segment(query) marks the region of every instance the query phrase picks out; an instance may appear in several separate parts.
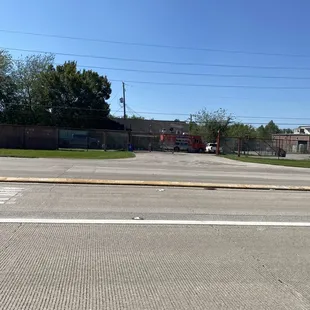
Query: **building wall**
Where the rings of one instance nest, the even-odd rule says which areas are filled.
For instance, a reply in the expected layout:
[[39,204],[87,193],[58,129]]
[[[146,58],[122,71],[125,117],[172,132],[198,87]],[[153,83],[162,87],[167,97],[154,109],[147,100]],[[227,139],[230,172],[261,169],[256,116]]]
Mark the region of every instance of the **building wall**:
[[309,135],[310,133],[310,126],[301,126],[299,127],[294,130],[294,134],[298,134],[305,135],[303,134]]
[[279,143],[280,147],[287,151],[287,152],[298,153],[310,153],[310,135],[300,134],[277,134],[273,135],[273,140],[275,140]]

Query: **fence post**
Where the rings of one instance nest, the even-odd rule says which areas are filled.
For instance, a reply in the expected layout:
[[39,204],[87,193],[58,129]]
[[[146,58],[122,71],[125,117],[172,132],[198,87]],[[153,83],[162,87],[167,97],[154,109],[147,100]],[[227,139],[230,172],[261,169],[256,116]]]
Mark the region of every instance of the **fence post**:
[[89,131],[87,131],[87,151],[88,153],[89,145]]
[[107,141],[106,137],[106,133],[104,130],[103,135],[103,148],[105,152],[107,150],[106,139]]
[[23,147],[21,148],[26,149],[26,128],[27,127],[23,126],[23,143],[22,141]]
[[239,136],[238,141],[238,157],[240,157],[241,153],[241,139]]
[[219,155],[220,151],[220,130],[218,130],[217,141],[216,151],[216,155]]

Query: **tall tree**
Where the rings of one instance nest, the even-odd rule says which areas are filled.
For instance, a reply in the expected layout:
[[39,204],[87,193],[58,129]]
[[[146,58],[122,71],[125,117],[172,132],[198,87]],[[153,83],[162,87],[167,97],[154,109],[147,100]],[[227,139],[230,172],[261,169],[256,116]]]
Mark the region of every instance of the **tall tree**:
[[273,121],[272,119],[265,127],[265,129],[269,135],[280,133],[280,129],[279,129],[278,125],[276,125]]
[[101,76],[96,72],[89,70],[78,71],[76,62],[67,62],[63,65],[59,65],[55,69],[52,65],[47,72],[42,73],[42,85],[40,93],[40,100],[43,105],[50,113],[53,124],[60,126],[65,126],[79,128],[104,128],[104,123],[108,116],[110,111],[109,104],[105,101],[110,98],[111,90],[111,85],[106,76]]
[[226,134],[228,137],[245,138],[255,138],[256,136],[256,131],[254,127],[253,126],[241,123],[237,123],[230,125],[227,130]]
[[281,131],[279,127],[271,120],[269,123],[264,126],[262,124],[261,126],[257,128],[257,137],[261,139],[269,140],[272,139],[272,135],[275,134],[280,133]]
[[233,118],[232,115],[228,114],[226,110],[220,109],[216,111],[210,112],[205,109],[200,110],[194,117],[194,121],[190,125],[190,129],[191,133],[201,135],[206,141],[211,142],[215,142],[219,131],[222,136],[226,134],[229,126],[232,122]]
[[44,116],[48,116],[38,99],[38,93],[42,86],[41,73],[47,70],[54,60],[54,56],[50,55],[31,55],[11,62],[10,71],[7,77],[8,90],[7,95],[11,95],[5,107],[3,107],[3,113],[2,121],[5,122],[14,124],[35,124],[46,123]]
[[12,57],[8,52],[4,50],[0,50],[0,77],[4,77],[2,76],[7,75],[12,71],[13,67],[13,62]]
[[13,61],[11,55],[5,51],[0,50],[0,121],[5,123],[5,112],[9,105],[17,103],[16,92],[17,91],[15,83],[11,76],[13,68]]
[[287,134],[291,134],[295,132],[290,128],[283,128],[285,129],[280,129],[280,133]]
[[132,114],[133,115],[126,117],[129,119],[131,119],[135,120],[136,119],[141,120],[145,120],[145,117],[143,117],[138,115]]

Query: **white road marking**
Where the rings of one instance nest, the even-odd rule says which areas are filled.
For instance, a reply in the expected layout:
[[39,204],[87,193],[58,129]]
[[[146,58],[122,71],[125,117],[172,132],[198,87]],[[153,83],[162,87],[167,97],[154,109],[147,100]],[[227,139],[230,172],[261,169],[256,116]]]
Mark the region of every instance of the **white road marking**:
[[24,189],[25,188],[17,187],[10,187],[4,186],[6,187],[0,187],[0,204],[10,203],[8,202],[11,200],[12,200],[14,204],[15,202],[13,199],[14,196],[18,196]]
[[118,224],[141,225],[186,225],[225,226],[260,226],[283,227],[310,227],[310,222],[287,222],[249,221],[202,221],[180,220],[131,220],[101,219],[50,219],[28,218],[0,218],[0,223],[14,223],[37,224]]

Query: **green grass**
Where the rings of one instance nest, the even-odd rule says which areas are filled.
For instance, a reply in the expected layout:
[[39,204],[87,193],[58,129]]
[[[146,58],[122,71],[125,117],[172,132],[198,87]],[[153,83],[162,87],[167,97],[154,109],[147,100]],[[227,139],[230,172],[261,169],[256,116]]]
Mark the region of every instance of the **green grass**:
[[306,168],[310,168],[310,160],[291,160],[283,158],[277,159],[279,158],[270,159],[272,158],[264,158],[249,156],[250,157],[244,156],[239,157],[236,155],[223,155],[223,157],[227,158],[244,162],[275,165],[285,166],[296,167]]
[[133,152],[121,151],[107,151],[107,152],[100,150],[40,150],[34,150],[12,149],[0,149],[0,157],[9,157],[32,158],[56,158],[79,159],[117,159],[130,158],[135,156]]

